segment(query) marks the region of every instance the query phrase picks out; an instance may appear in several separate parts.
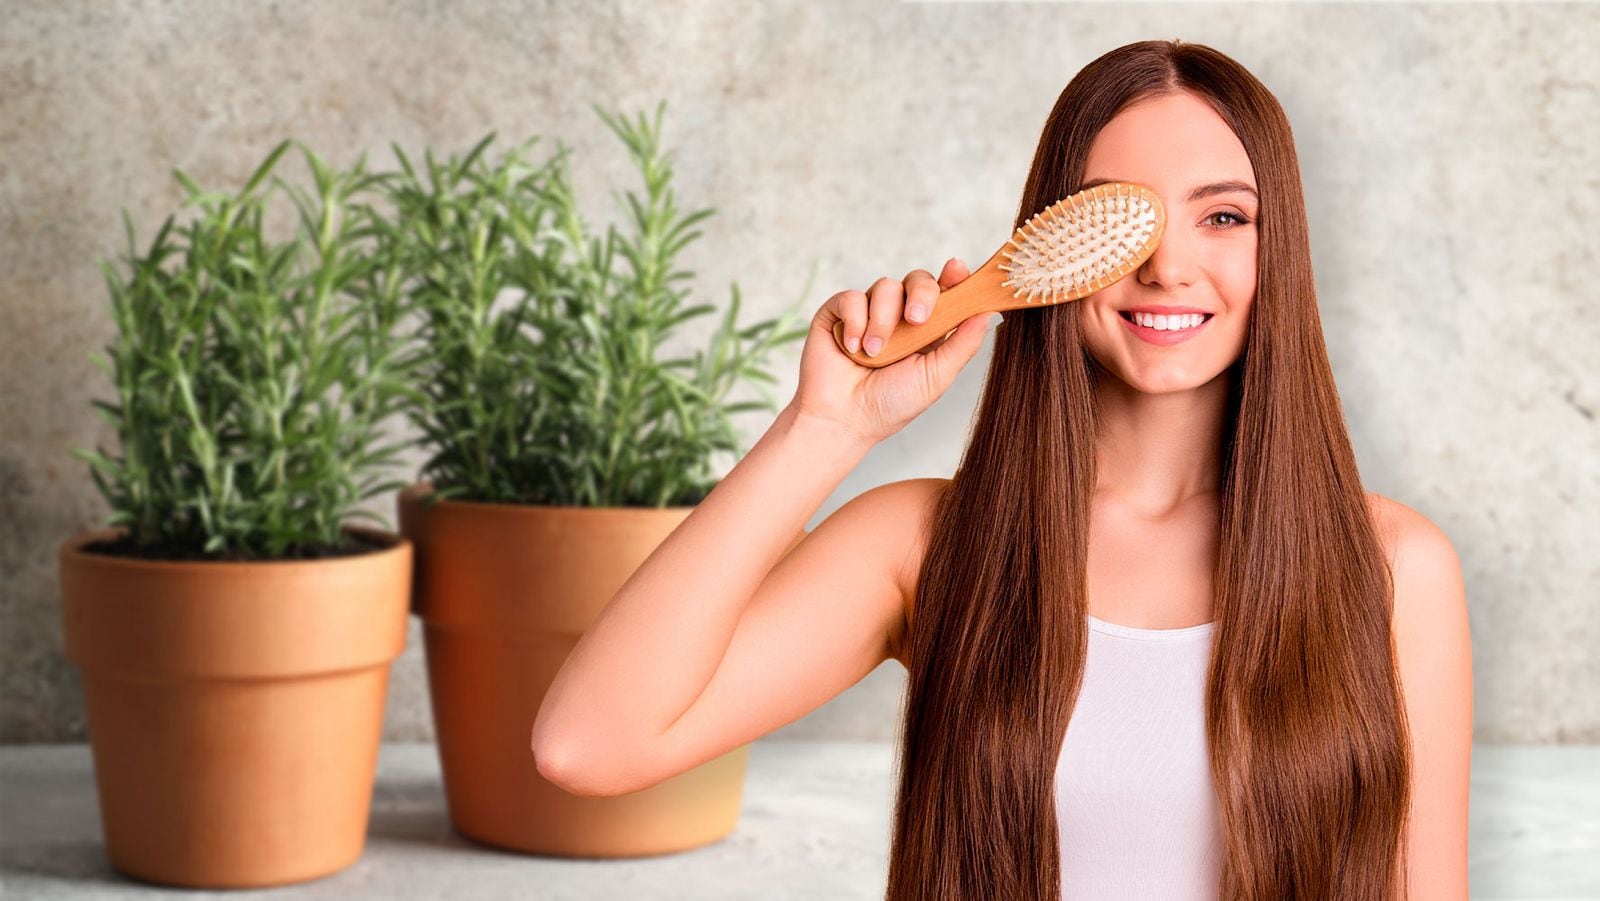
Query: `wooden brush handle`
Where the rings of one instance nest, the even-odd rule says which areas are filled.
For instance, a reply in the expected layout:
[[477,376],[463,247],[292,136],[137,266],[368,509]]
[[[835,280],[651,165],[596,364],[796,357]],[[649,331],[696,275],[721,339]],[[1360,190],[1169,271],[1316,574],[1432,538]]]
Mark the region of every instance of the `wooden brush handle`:
[[911,354],[936,343],[953,332],[958,325],[967,318],[982,313],[1040,305],[1015,296],[1012,289],[1001,285],[1007,274],[998,268],[1003,261],[1004,246],[961,282],[939,294],[930,316],[924,323],[913,323],[901,318],[895,325],[878,355],[869,357],[863,349],[852,354],[846,347],[843,340],[844,321],[836,322],[833,331],[836,342],[842,351],[854,361],[866,367],[879,368],[890,365]]

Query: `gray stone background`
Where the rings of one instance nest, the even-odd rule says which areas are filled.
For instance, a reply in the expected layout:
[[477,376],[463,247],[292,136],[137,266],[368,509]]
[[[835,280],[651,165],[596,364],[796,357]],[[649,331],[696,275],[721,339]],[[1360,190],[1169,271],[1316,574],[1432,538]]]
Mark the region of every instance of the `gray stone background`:
[[[110,387],[85,356],[112,340],[107,296],[97,264],[123,251],[120,210],[126,207],[145,240],[181,197],[174,166],[207,185],[237,187],[278,139],[294,135],[341,164],[366,148],[379,166],[393,163],[387,145],[461,153],[492,129],[505,145],[537,134],[573,145],[593,222],[622,221],[608,191],[635,186],[633,167],[588,104],[644,111],[667,99],[665,142],[677,149],[680,202],[719,209],[685,257],[700,299],[724,304],[736,279],[754,315],[771,315],[797,298],[814,263],[810,309],[837,290],[960,256],[976,266],[1005,238],[1044,117],[1069,77],[1098,54],[1133,40],[1174,37],[1213,45],[1249,66],[1282,101],[1295,128],[1306,187],[1323,326],[1367,487],[1419,509],[1451,535],[1463,563],[1471,607],[1479,740],[1568,744],[1600,741],[1600,536],[1595,223],[1600,152],[1600,7],[1578,4],[981,4],[817,2],[643,4],[518,2],[28,2],[6,2],[0,18],[0,699],[0,742],[67,741],[85,736],[78,675],[62,657],[54,550],[66,535],[102,524],[108,512],[86,471],[66,450],[112,440],[87,403]],[[984,371],[981,357],[933,409],[869,455],[810,521],[813,526],[847,499],[884,481],[953,471]],[[893,739],[904,672],[891,661],[822,709],[780,730],[780,737]],[[392,681],[387,737],[426,740],[431,731],[420,637],[415,631]],[[781,364],[780,401],[793,393],[794,354]],[[757,413],[745,422],[748,447],[771,420]],[[393,518],[392,497],[370,507]]]

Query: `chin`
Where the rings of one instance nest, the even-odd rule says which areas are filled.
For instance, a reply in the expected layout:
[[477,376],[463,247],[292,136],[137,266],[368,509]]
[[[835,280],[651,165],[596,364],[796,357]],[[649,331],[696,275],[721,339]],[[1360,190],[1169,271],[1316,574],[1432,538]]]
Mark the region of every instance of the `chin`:
[[1199,388],[1211,382],[1219,373],[1207,374],[1161,367],[1152,367],[1153,371],[1130,375],[1119,374],[1125,383],[1140,393],[1154,395],[1179,393]]

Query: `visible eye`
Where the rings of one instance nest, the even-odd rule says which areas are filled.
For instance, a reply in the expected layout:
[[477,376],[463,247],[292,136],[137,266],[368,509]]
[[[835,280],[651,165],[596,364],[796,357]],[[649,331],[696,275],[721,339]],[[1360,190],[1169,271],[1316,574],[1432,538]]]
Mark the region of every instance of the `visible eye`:
[[1206,221],[1210,221],[1218,217],[1227,217],[1233,220],[1234,224],[1225,226],[1217,227],[1220,230],[1226,230],[1243,225],[1249,224],[1250,220],[1246,219],[1242,215],[1229,211],[1220,211],[1208,217]]

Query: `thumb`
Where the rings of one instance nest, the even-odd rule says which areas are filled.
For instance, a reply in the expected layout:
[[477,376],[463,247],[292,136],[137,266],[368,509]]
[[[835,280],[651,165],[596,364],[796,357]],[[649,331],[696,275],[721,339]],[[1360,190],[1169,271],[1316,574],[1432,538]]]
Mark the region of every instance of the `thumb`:
[[985,333],[990,330],[990,319],[1000,322],[1001,314],[994,312],[985,312],[967,318],[960,323],[954,332],[941,344],[923,357],[933,381],[938,385],[941,391],[953,381],[956,375],[972,358],[980,348]]

